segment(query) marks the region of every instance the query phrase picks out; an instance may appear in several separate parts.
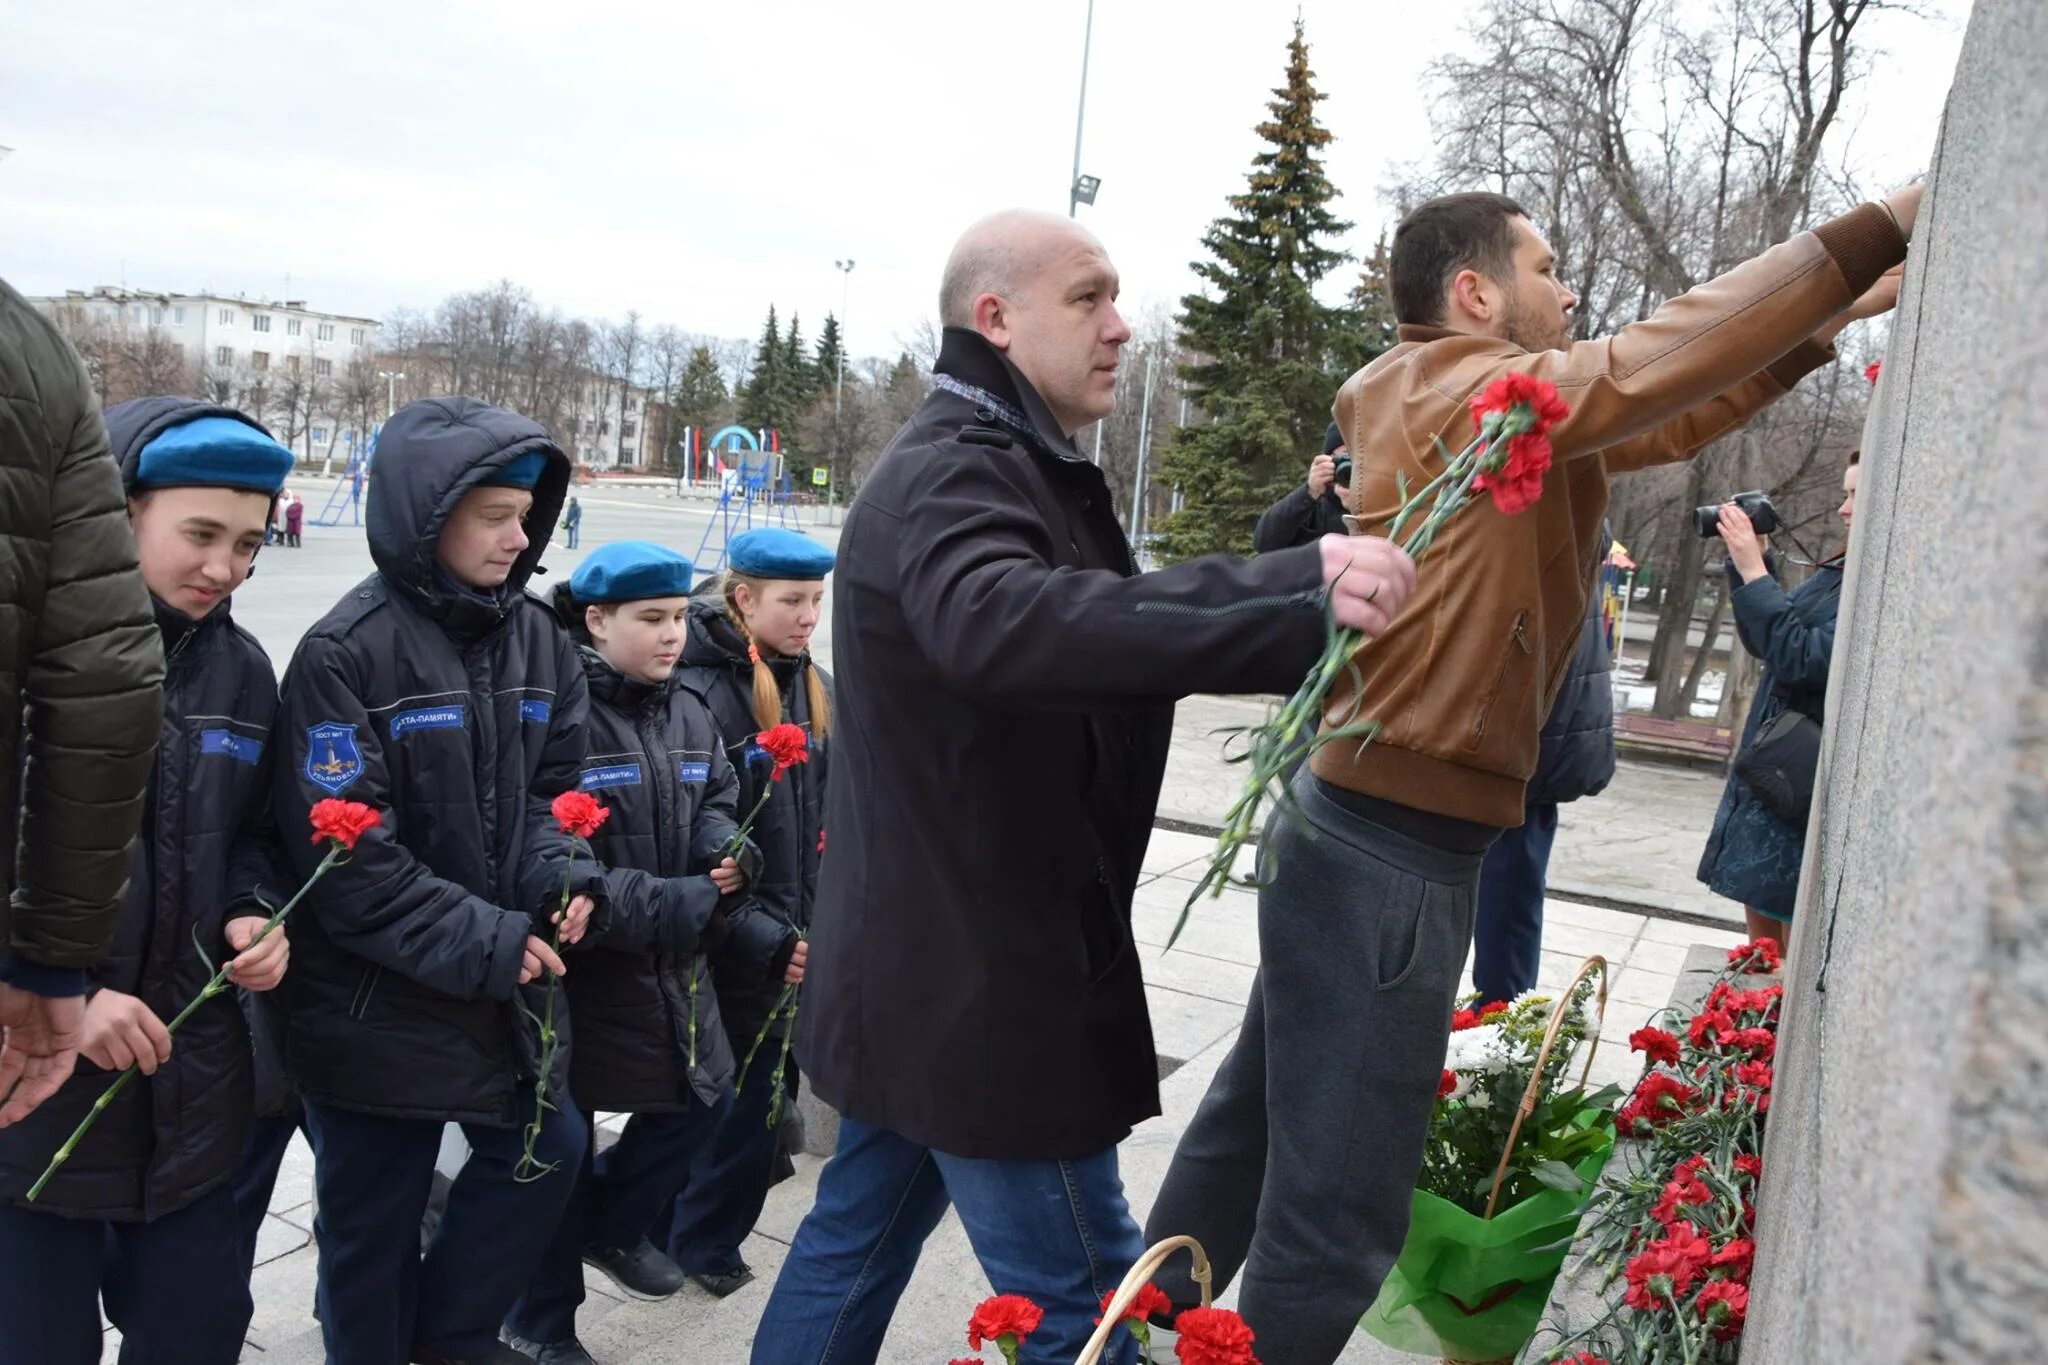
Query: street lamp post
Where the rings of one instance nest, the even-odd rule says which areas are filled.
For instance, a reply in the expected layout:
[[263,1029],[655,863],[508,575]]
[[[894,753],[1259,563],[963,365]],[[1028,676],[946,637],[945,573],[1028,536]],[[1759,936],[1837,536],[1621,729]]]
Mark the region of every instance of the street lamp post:
[[387,422],[395,409],[395,382],[408,377],[402,372],[380,372],[378,376],[387,379]]
[[1092,44],[1092,26],[1093,0],[1089,0],[1084,35],[1084,52],[1077,115],[1076,134],[1072,174],[1070,181],[1070,218],[1076,216],[1079,203],[1086,202],[1092,205],[1099,180],[1095,177],[1083,177],[1081,173],[1081,153],[1085,111],[1085,102],[1090,51]]
[[850,275],[856,263],[851,257],[843,260],[835,260],[835,267],[843,274],[842,305],[839,317],[839,342],[837,354],[837,374],[835,380],[834,453],[828,473],[828,507],[836,509],[836,477],[838,465],[843,461],[843,427],[842,422],[844,361],[848,342],[846,320],[850,288]]

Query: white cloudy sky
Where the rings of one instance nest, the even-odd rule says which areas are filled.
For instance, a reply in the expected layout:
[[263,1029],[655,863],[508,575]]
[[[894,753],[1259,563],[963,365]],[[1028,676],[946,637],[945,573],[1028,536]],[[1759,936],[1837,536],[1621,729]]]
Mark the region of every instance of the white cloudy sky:
[[[338,0],[323,5],[227,0],[0,0],[0,143],[16,149],[0,166],[0,275],[30,294],[98,284],[285,295],[336,311],[377,315],[507,276],[569,312],[617,316],[630,307],[697,332],[751,336],[770,302],[802,312],[808,337],[841,296],[834,258],[853,257],[849,330],[856,354],[887,353],[932,311],[938,268],[957,229],[981,212],[1016,203],[1066,208],[1085,0],[990,4],[977,0]],[[1202,229],[1241,184],[1269,88],[1279,81],[1296,0],[1097,0],[1083,167],[1105,181],[1098,207],[1080,211],[1110,246],[1132,303],[1171,303],[1185,288]],[[1386,216],[1375,194],[1389,166],[1428,154],[1421,67],[1455,44],[1471,0],[1301,0],[1334,143],[1328,165],[1364,246]],[[1969,0],[1931,0],[1932,20],[1882,14],[1869,22],[1876,66],[1853,112],[1850,157],[1874,183],[1904,177],[1928,156]]]

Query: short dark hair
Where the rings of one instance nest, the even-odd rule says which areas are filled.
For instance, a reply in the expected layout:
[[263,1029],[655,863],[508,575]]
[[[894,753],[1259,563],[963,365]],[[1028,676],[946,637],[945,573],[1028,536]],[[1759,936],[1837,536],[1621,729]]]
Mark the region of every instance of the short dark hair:
[[1444,320],[1444,289],[1457,272],[1470,268],[1506,284],[1512,280],[1515,237],[1508,220],[1528,215],[1517,201],[1503,194],[1476,192],[1442,196],[1418,206],[1405,217],[1396,230],[1389,267],[1390,290],[1398,323],[1439,326]]
[[1855,467],[1859,465],[1860,461],[1860,449],[1851,451],[1847,462],[1849,467]]

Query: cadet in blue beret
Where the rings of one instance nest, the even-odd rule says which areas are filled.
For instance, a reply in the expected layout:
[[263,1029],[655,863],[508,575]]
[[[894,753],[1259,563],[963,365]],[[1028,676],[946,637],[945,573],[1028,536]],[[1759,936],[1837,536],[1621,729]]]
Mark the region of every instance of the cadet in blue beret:
[[[606,882],[587,845],[547,816],[553,800],[575,789],[588,742],[588,686],[574,646],[542,601],[526,593],[565,502],[571,463],[536,421],[465,397],[431,397],[401,407],[384,426],[366,499],[366,533],[375,568],[305,634],[282,687],[275,811],[300,876],[320,855],[305,833],[312,806],[334,796],[389,812],[309,894],[297,914],[294,973],[284,992],[286,1065],[301,1093],[317,1159],[320,1318],[332,1365],[528,1360],[499,1341],[506,1314],[528,1286],[568,1202],[588,1144],[588,1126],[569,1096],[570,1020],[556,1015],[562,1043],[543,1077],[535,1021],[547,1007],[549,977],[567,972],[558,950],[580,941]],[[472,1154],[453,1180],[436,1236],[422,1252],[420,1229],[446,1122],[461,1123]]]
[[[729,571],[693,600],[681,679],[707,698],[739,770],[741,810],[767,798],[753,831],[763,860],[754,900],[794,933],[807,930],[825,843],[825,792],[830,722],[829,679],[811,658],[808,645],[820,619],[825,578],[835,564],[833,550],[802,534],[782,528],[755,528],[734,537],[728,547]],[[780,980],[764,980],[751,964],[712,959],[721,1015],[742,1053],[763,1036],[755,1065],[714,1137],[700,1152],[676,1205],[668,1242],[672,1258],[714,1295],[727,1296],[753,1279],[740,1249],[758,1219],[777,1171],[781,1138],[767,1123],[776,1088],[787,1091],[780,1113],[795,1113],[787,1098],[798,1084],[796,1060],[782,1048],[789,1017],[769,1018],[783,985],[801,982],[806,949],[800,942]],[[806,731],[808,760],[774,780],[772,763],[753,737],[783,722]]]
[[[148,398],[110,408],[105,419],[127,491],[141,577],[150,592],[166,661],[162,718],[136,869],[121,907],[112,950],[93,970],[78,1067],[61,1090],[25,1120],[0,1132],[0,1361],[92,1365],[101,1358],[101,1310],[123,1333],[123,1360],[235,1361],[252,1311],[243,1234],[230,1184],[251,1129],[253,1068],[250,1032],[234,997],[212,999],[186,1019],[173,1043],[165,1024],[199,994],[222,959],[242,992],[267,992],[281,982],[290,952],[282,926],[255,938],[284,896],[268,812],[276,677],[260,645],[230,620],[229,597],[247,578],[292,456],[243,413],[179,398]],[[134,1064],[143,1075],[118,1095],[32,1203],[26,1193],[113,1077]]]
[[676,678],[693,575],[690,561],[663,546],[637,541],[608,544],[592,552],[554,595],[557,614],[578,642],[591,698],[588,751],[578,781],[612,812],[590,841],[606,872],[605,906],[574,955],[565,983],[576,1039],[570,1078],[575,1107],[582,1113],[623,1112],[631,1115],[615,1144],[585,1162],[570,1204],[532,1282],[506,1321],[511,1344],[544,1362],[588,1360],[576,1334],[576,1315],[584,1297],[584,1264],[598,1268],[635,1299],[663,1299],[683,1287],[685,1275],[649,1235],[667,1236],[667,1209],[732,1102],[737,1053],[749,1039],[731,1037],[720,1017],[711,966],[778,986],[797,945],[796,931],[742,894],[759,857],[750,844],[730,855],[740,818],[734,763],[703,698]]

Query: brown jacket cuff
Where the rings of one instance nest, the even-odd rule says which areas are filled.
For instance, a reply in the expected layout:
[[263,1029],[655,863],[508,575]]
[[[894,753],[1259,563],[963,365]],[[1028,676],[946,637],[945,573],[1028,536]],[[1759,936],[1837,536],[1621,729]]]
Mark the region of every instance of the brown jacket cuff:
[[1887,209],[1875,202],[1866,202],[1849,212],[1812,229],[1838,267],[1848,287],[1851,299],[1862,295],[1887,270],[1905,259],[1907,244]]
[[1802,341],[1790,351],[1766,368],[1766,373],[1788,392],[1806,375],[1833,361],[1837,355],[1835,348],[1815,341],[1810,338]]

